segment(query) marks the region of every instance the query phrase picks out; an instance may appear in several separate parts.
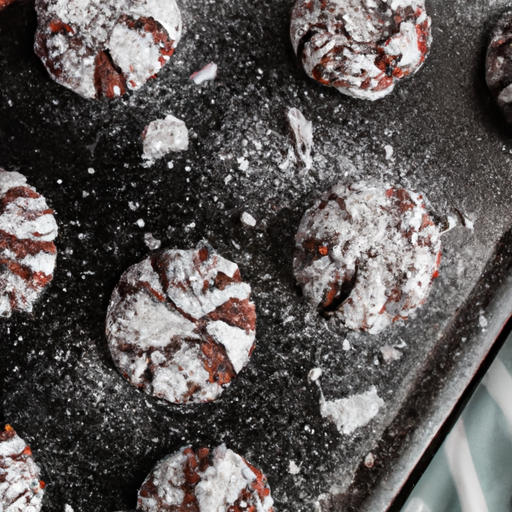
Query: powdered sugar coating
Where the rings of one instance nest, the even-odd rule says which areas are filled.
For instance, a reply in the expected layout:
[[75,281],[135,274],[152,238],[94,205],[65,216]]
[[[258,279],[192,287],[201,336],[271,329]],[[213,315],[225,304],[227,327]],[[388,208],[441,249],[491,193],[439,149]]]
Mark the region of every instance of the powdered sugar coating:
[[48,208],[45,199],[26,183],[26,177],[16,172],[8,172],[0,169],[0,315],[9,317],[13,310],[32,311],[33,305],[46,285],[52,280],[56,261],[56,248],[53,242],[57,235],[58,230],[52,210]]
[[181,36],[182,25],[180,12],[175,0],[37,0],[38,26],[35,42],[35,50],[54,80],[87,98],[96,98],[102,96],[110,98],[124,94],[127,88],[136,90],[159,71],[171,57]]
[[138,497],[138,508],[144,512],[161,512],[166,511],[185,512],[191,510],[199,512],[273,512],[273,504],[266,478],[260,471],[224,445],[220,445],[211,452],[205,448],[200,449],[184,448],[175,454],[160,461],[142,485]]
[[255,306],[250,300],[251,286],[242,282],[237,265],[215,253],[202,244],[197,250],[170,250],[150,257],[128,269],[123,275],[112,296],[107,315],[107,336],[113,359],[123,375],[134,385],[155,396],[174,403],[205,402],[214,400],[247,363],[255,344]]
[[39,478],[40,471],[33,459],[31,450],[9,425],[0,434],[0,510],[7,512],[37,512],[41,509],[45,485]]
[[298,0],[292,13],[291,38],[294,49],[308,75],[323,84],[335,87],[342,93],[358,98],[374,100],[384,97],[392,91],[397,81],[418,71],[424,61],[431,43],[430,20],[426,13],[424,0]]
[[363,181],[348,186],[338,183],[305,213],[296,236],[296,252],[294,260],[295,275],[309,301],[327,314],[339,318],[347,328],[377,333],[398,319],[406,319],[410,312],[425,302],[428,296],[433,278],[437,277],[441,254],[440,231],[426,211],[422,197],[414,192],[380,183]]

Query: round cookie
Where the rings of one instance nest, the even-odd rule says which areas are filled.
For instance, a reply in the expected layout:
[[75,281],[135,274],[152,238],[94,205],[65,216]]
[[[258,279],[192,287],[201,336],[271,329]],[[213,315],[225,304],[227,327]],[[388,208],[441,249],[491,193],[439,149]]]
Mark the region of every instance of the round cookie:
[[492,95],[506,118],[507,122],[512,123],[512,19],[512,11],[507,11],[500,19],[492,33],[490,42],[488,46],[486,58],[486,81]]
[[223,258],[206,245],[200,245],[196,250],[170,250],[154,255],[131,267],[124,273],[112,295],[107,314],[106,333],[113,359],[123,376],[131,383],[147,393],[174,403],[205,402],[214,400],[246,364],[254,348],[256,317],[254,304],[250,300],[251,287],[242,281],[237,265]]
[[338,318],[347,328],[377,333],[400,318],[405,320],[412,311],[426,301],[434,278],[438,276],[441,253],[440,231],[426,211],[422,196],[405,189],[370,181],[363,181],[348,186],[338,183],[303,215],[296,238],[296,250],[294,260],[294,272],[306,298],[324,314]]
[[41,509],[45,483],[39,480],[40,471],[33,459],[31,450],[26,444],[16,433],[13,428],[8,425],[0,433],[0,510],[8,512],[37,512]]
[[418,71],[428,53],[431,41],[430,20],[426,13],[424,0],[346,0],[342,1],[298,0],[293,10],[290,33],[293,47],[307,74],[320,83],[334,87],[344,94],[362,99],[375,100],[388,95],[393,89],[397,81]]
[[205,448],[197,449],[185,448],[159,462],[142,485],[138,494],[138,508],[143,512],[162,512],[166,511],[183,512],[191,511],[202,512],[273,512],[273,503],[267,481],[263,473],[223,444],[211,452]]
[[0,316],[10,316],[11,312],[17,310],[31,312],[34,303],[45,287],[52,279],[56,261],[57,250],[53,242],[58,231],[52,210],[48,208],[45,199],[26,183],[26,177],[16,172],[8,172],[0,169]]
[[52,0],[35,0],[38,17],[38,27],[35,39],[35,51],[54,80],[86,98],[113,98],[124,94],[127,88],[137,90],[150,78],[157,74],[173,54],[181,35],[182,26],[181,15],[175,0],[76,0],[72,1]]

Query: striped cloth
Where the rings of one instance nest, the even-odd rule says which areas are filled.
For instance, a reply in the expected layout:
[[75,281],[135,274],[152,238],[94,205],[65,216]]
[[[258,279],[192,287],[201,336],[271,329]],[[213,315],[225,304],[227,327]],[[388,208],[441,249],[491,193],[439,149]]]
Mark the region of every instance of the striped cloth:
[[512,334],[506,342],[449,435],[409,497],[401,512],[512,512]]

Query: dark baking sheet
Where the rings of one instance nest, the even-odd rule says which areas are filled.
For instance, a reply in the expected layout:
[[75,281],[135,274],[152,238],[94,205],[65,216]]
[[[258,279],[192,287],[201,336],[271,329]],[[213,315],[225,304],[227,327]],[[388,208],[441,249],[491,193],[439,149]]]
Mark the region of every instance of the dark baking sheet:
[[[31,446],[47,483],[44,511],[62,511],[66,503],[79,512],[134,509],[138,487],[157,460],[186,444],[226,444],[263,469],[268,476],[278,511],[341,510],[385,510],[422,452],[472,376],[507,314],[500,309],[489,310],[480,296],[496,297],[499,282],[490,280],[475,289],[492,253],[511,225],[510,196],[512,149],[510,134],[491,101],[483,79],[484,48],[493,23],[507,6],[507,1],[430,0],[434,42],[426,64],[414,78],[398,86],[393,95],[376,103],[354,100],[309,81],[297,65],[287,36],[292,1],[209,0],[180,2],[186,30],[171,63],[150,84],[131,96],[113,101],[87,101],[52,82],[31,49],[36,22],[32,1],[19,0],[0,13],[0,167],[22,172],[57,212],[59,257],[55,279],[31,315],[19,314],[1,322],[0,374],[4,417]],[[110,294],[124,269],[149,254],[142,237],[149,231],[166,247],[189,248],[205,237],[222,254],[237,262],[252,287],[258,310],[257,348],[248,367],[216,403],[183,408],[159,403],[131,388],[114,369],[104,337],[104,318]],[[463,215],[475,223],[473,230],[460,226],[444,235],[444,260],[427,305],[410,321],[375,336],[348,332],[319,318],[304,302],[292,276],[293,237],[304,210],[334,182],[377,177],[424,192],[438,215]],[[322,386],[327,399],[342,398],[376,386],[386,405],[371,424],[346,437],[319,415],[319,389],[306,380],[313,367],[323,368]],[[186,121],[191,137],[190,149],[143,168],[140,135],[147,124],[168,112]],[[280,169],[293,145],[285,118],[287,107],[297,107],[314,123],[315,165],[308,173],[295,163]],[[196,87],[187,77],[212,60],[220,66],[217,81]],[[378,362],[381,346],[406,343],[401,360],[387,365]],[[244,229],[238,218],[246,210],[259,220],[256,229]],[[362,463],[369,451],[377,455],[371,470]],[[460,307],[469,318],[464,332],[458,323]],[[298,475],[288,474],[290,459],[302,467]],[[386,161],[384,145],[394,146],[394,159]],[[475,321],[482,315],[489,321],[485,330]],[[249,161],[248,171],[239,170],[241,157]],[[352,350],[342,350],[346,338]]]

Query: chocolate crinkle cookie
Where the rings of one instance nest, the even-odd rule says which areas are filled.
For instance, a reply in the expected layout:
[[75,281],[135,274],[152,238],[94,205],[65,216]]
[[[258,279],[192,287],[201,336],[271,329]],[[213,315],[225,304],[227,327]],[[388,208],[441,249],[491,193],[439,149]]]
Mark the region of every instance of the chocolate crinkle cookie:
[[159,462],[143,484],[138,495],[138,508],[144,512],[189,512],[273,512],[273,502],[267,480],[263,473],[223,444],[211,452],[206,448],[197,449],[185,448]]
[[431,43],[430,20],[426,13],[424,0],[298,0],[293,10],[291,25],[291,38],[294,49],[308,75],[322,84],[334,87],[344,94],[363,99],[376,100],[389,94],[397,81],[418,71],[425,59]]
[[207,402],[215,399],[247,363],[255,345],[255,329],[256,321],[255,306],[250,300],[251,287],[242,281],[237,265],[217,254],[209,246],[201,245],[196,250],[171,250],[152,256],[129,268],[122,276],[112,296],[107,315],[106,333],[113,359],[124,377],[147,393],[174,403]]
[[437,277],[441,254],[440,231],[427,211],[421,195],[405,189],[370,181],[363,181],[347,186],[338,183],[304,214],[296,238],[296,251],[294,259],[294,272],[306,298],[326,316],[338,318],[347,328],[377,333],[399,319],[405,320],[412,311],[426,301],[433,279]]
[[502,16],[492,33],[490,42],[487,50],[486,63],[486,81],[489,88],[498,105],[506,118],[507,122],[512,123],[512,11],[508,11]]
[[11,312],[17,310],[31,312],[34,303],[45,287],[52,279],[56,261],[57,250],[53,242],[58,231],[53,212],[47,205],[45,199],[26,183],[26,177],[16,172],[8,172],[0,169],[0,316],[10,316]]
[[37,512],[41,510],[45,484],[39,478],[40,471],[32,456],[29,446],[17,435],[13,428],[8,425],[0,433],[0,510],[7,512]]
[[35,52],[42,60],[52,78],[85,98],[114,97],[122,95],[129,89],[137,90],[151,77],[157,74],[173,54],[181,35],[182,24],[181,15],[175,0],[35,0],[38,17],[38,27],[35,40]]
[[0,0],[0,10],[4,9],[6,7],[15,1],[16,0]]

